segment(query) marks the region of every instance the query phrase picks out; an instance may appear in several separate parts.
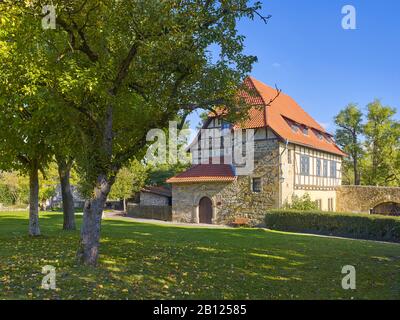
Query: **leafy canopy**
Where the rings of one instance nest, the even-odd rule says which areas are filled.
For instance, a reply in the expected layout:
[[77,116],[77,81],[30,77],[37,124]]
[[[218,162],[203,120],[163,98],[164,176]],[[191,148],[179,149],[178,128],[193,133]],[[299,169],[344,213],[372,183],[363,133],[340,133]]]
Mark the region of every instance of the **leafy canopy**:
[[[146,133],[153,128],[164,128],[177,114],[184,115],[199,107],[213,109],[222,105],[231,108],[230,116],[235,117],[247,114],[246,105],[236,97],[236,93],[244,77],[249,73],[256,58],[243,53],[243,36],[238,33],[236,26],[237,20],[244,17],[253,18],[259,15],[260,3],[242,0],[214,1],[175,0],[121,1],[117,0],[53,1],[57,11],[56,30],[43,30],[41,23],[43,17],[42,8],[48,1],[16,1],[5,0],[0,5],[0,11],[5,12],[0,33],[0,54],[2,59],[7,58],[9,62],[2,72],[8,73],[3,85],[10,90],[16,82],[18,88],[14,100],[6,99],[10,108],[21,106],[42,109],[46,116],[39,119],[68,124],[63,132],[73,131],[73,137],[79,137],[79,143],[68,140],[60,145],[76,158],[78,167],[89,185],[95,185],[100,174],[106,173],[108,179],[112,180],[120,169],[134,157],[140,158],[146,145]],[[212,44],[220,48],[219,57],[210,57],[209,49]],[[55,141],[65,140],[58,130],[53,136]],[[44,147],[54,146],[56,142],[45,140]],[[44,129],[48,136],[54,126]]]

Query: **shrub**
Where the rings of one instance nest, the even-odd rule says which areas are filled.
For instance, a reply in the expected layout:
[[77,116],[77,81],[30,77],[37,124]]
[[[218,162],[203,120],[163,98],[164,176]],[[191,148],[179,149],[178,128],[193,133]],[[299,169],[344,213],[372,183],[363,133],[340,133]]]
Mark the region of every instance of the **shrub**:
[[293,195],[291,204],[286,204],[285,207],[286,209],[299,210],[303,211],[314,210],[318,210],[318,206],[316,202],[311,200],[311,196],[307,193],[302,196],[303,197],[298,197],[297,195]]
[[283,231],[295,232],[312,233],[337,236],[342,236],[361,239],[379,240],[383,241],[400,242],[400,217],[388,217],[376,215],[345,213],[332,213],[317,211],[276,210],[272,210],[266,213],[265,220],[266,226],[271,229]]

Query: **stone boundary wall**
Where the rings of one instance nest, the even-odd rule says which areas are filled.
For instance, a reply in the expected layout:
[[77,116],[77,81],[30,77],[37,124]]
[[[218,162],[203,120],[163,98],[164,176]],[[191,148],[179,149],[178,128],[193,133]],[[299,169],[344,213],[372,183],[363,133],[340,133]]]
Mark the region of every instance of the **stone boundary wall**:
[[148,219],[152,219],[166,221],[172,221],[172,210],[171,206],[145,206],[138,204],[132,203],[128,203],[127,208],[127,216],[130,217]]
[[400,187],[388,187],[366,186],[340,186],[336,188],[337,203],[336,206],[336,211],[343,212],[366,213],[370,213],[370,210],[380,204],[389,202],[400,203]]

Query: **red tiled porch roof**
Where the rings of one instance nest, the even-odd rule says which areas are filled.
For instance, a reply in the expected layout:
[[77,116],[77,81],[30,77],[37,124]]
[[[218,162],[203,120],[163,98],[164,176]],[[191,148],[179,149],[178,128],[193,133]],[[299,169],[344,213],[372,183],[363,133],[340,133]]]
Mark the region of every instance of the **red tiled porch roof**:
[[231,182],[236,179],[235,175],[231,166],[226,164],[198,164],[200,165],[195,165],[186,171],[178,175],[167,180],[167,183],[185,183],[208,182]]

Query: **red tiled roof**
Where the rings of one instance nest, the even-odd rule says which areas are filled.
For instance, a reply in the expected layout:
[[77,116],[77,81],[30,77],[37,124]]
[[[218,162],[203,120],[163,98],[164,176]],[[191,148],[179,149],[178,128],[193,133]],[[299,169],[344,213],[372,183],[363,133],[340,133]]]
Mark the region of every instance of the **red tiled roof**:
[[[277,93],[276,89],[272,88],[261,82],[249,76],[245,81],[245,85],[255,89],[259,95],[259,99],[256,99],[253,95],[246,98],[247,103],[255,106],[249,110],[249,118],[240,123],[235,126],[236,128],[249,129],[263,128],[268,126],[277,134],[284,139],[294,143],[308,146],[312,148],[343,156],[347,156],[331,139],[331,135],[322,127],[288,95],[281,93],[270,105],[266,105],[276,97]],[[303,134],[301,130],[294,132],[287,120],[288,120],[315,130],[308,130],[308,135]],[[264,103],[264,107],[259,108],[260,98]],[[319,138],[318,133],[322,134],[323,139]]]
[[178,175],[167,180],[167,183],[180,183],[203,182],[233,182],[236,178],[233,171],[231,166],[226,164],[201,164],[199,165],[195,165],[186,171]]

